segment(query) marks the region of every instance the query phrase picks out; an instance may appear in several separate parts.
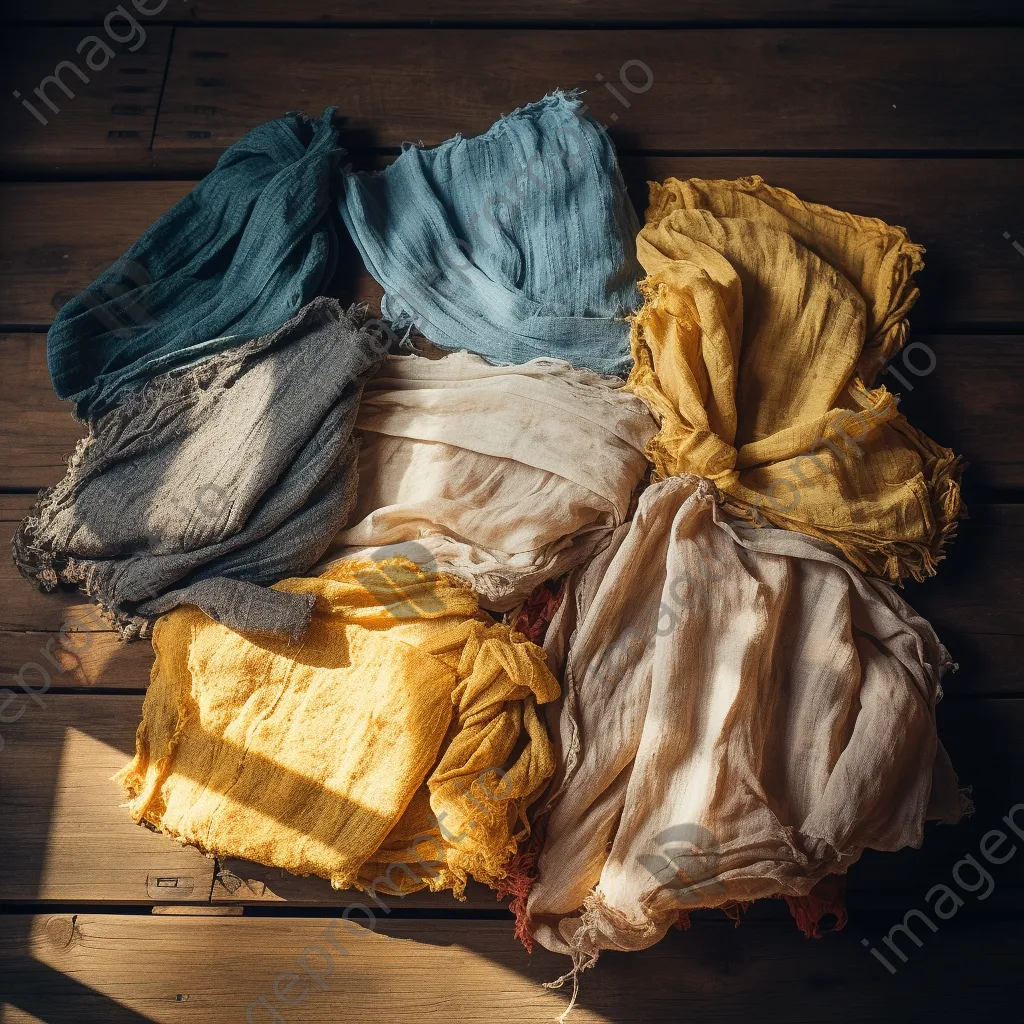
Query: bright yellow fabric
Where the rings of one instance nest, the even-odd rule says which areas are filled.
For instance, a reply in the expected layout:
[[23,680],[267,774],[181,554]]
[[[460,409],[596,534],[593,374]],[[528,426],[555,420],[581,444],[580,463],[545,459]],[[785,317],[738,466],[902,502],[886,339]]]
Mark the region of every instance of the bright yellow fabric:
[[525,809],[554,770],[553,752],[535,705],[556,699],[560,690],[538,647],[481,613],[470,587],[451,575],[426,573],[402,558],[380,563],[343,561],[319,578],[285,580],[276,589],[317,595],[312,625],[296,645],[269,635],[237,634],[187,605],[159,619],[152,634],[156,659],[137,737],[137,757],[117,777],[129,793],[131,816],[213,855],[242,857],[292,872],[328,877],[336,888],[366,887],[392,892],[450,888],[460,895],[469,875],[492,885],[504,878],[518,841],[528,834]]
[[918,296],[912,275],[922,267],[922,248],[908,240],[905,229],[802,201],[753,177],[734,181],[676,180],[651,184],[646,224],[638,237],[638,256],[648,275],[640,286],[646,301],[633,323],[631,389],[648,404],[662,428],[647,447],[656,480],[689,472],[712,479],[723,493],[726,508],[753,521],[795,530],[832,542],[859,568],[895,581],[932,574],[960,513],[960,459],[909,425],[884,387],[870,389],[876,375],[907,340],[906,314]]

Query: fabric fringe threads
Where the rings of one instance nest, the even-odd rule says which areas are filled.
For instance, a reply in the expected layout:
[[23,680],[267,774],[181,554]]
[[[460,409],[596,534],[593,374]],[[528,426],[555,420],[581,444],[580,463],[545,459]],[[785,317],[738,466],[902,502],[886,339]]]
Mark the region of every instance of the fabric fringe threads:
[[197,366],[174,370],[153,379],[119,406],[90,423],[89,436],[78,445],[64,480],[43,495],[14,536],[14,560],[21,573],[46,590],[65,583],[83,587],[125,639],[147,634],[157,616],[181,604],[192,604],[235,629],[268,631],[298,638],[309,624],[312,597],[266,589],[284,577],[309,571],[347,520],[357,497],[357,446],[353,431],[361,390],[382,359],[375,337],[361,329],[358,315],[321,296],[275,332],[213,356]]

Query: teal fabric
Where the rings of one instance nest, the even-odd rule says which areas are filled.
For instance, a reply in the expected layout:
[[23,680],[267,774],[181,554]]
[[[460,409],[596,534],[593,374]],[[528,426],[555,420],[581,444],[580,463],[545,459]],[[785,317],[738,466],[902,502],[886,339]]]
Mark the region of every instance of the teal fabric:
[[381,312],[398,327],[413,325],[437,347],[473,351],[496,363],[513,364],[543,356],[563,358],[576,366],[621,375],[630,369],[629,328],[622,316],[640,305],[636,283],[642,274],[634,250],[639,226],[623,184],[612,143],[598,124],[582,113],[579,99],[557,92],[499,120],[487,133],[469,140],[457,136],[435,149],[410,147],[381,174],[345,173],[341,213],[369,271],[385,289]]
[[192,363],[280,327],[326,287],[337,267],[337,212],[332,197],[340,155],[330,107],[318,121],[293,113],[255,128],[222,155],[214,170],[142,235],[117,264],[61,309],[48,335],[48,363],[57,396],[75,401],[76,416],[89,420],[118,405],[152,377]]

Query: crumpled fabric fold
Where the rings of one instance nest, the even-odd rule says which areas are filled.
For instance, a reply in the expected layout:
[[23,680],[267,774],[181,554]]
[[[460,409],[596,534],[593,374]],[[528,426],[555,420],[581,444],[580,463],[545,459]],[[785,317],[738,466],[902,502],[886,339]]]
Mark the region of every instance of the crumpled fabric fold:
[[148,380],[277,329],[326,288],[334,274],[338,257],[337,220],[332,183],[343,151],[338,146],[332,106],[317,120],[293,112],[254,128],[220,157],[214,170],[160,218],[122,256],[87,289],[60,309],[47,336],[49,371],[57,397],[74,401],[76,414],[81,420],[91,420],[121,403]]
[[933,574],[961,514],[959,458],[912,427],[898,411],[895,397],[873,381],[907,338],[906,314],[918,296],[912,277],[922,267],[922,248],[909,241],[904,229],[810,203],[753,177],[732,181],[676,180],[652,183],[646,223],[637,240],[638,256],[649,276],[640,284],[646,303],[634,320],[632,341],[635,363],[628,384],[650,407],[662,428],[647,449],[658,479],[689,472],[716,482],[728,510],[758,523],[797,530],[833,543],[858,568],[894,582]]
[[932,630],[886,583],[866,579],[825,543],[793,531],[753,527],[722,512],[714,484],[689,475],[670,478],[645,490],[636,515],[590,565],[575,572],[544,641],[550,664],[563,675],[563,697],[549,709],[549,730],[558,750],[558,769],[536,813],[535,828],[545,835],[527,904],[526,929],[547,948],[572,955],[577,968],[587,965],[603,949],[636,950],[652,945],[687,911],[773,897],[805,897],[825,875],[845,872],[866,849],[891,850],[920,845],[925,818],[954,821],[969,808],[936,733],[934,709],[950,659]]
[[494,363],[523,363],[543,355],[563,359],[575,366],[624,376],[630,366],[629,329],[624,317],[640,305],[634,237],[640,228],[623,183],[612,142],[575,96],[557,92],[501,118],[489,131],[472,139],[457,136],[434,148],[409,147],[380,174],[346,173],[341,214],[370,274],[385,288],[381,314],[400,327],[412,325],[438,347],[479,353]]
[[361,329],[357,310],[344,311],[336,300],[319,297],[278,330],[189,367],[158,376],[121,405],[91,422],[89,435],[79,443],[65,478],[42,496],[14,536],[14,560],[21,573],[45,590],[74,583],[91,595],[124,638],[146,635],[154,618],[180,604],[192,603],[233,628],[300,635],[308,623],[313,601],[309,595],[268,590],[266,585],[308,571],[346,521],[356,499],[357,443],[353,431],[361,390],[383,358],[377,336]]
[[335,558],[404,556],[454,573],[470,581],[484,608],[504,612],[524,600],[538,584],[561,575],[590,557],[627,517],[633,492],[649,467],[643,450],[657,427],[643,403],[623,388],[623,380],[573,368],[561,360],[539,359],[515,366],[492,366],[480,357],[463,351],[435,359],[417,355],[392,355],[365,389],[356,424],[361,437],[358,500],[349,525],[337,535],[320,568]]
[[300,642],[233,631],[186,606],[158,619],[152,636],[156,658],[139,728],[136,758],[116,777],[128,792],[130,816],[211,855],[239,857],[299,874],[326,877],[336,886],[402,894],[426,887],[462,893],[469,877],[493,886],[506,879],[517,842],[529,833],[525,810],[554,771],[552,748],[537,708],[560,692],[540,648],[482,613],[468,585],[447,574],[426,573],[406,559],[341,563],[321,578],[290,579],[278,584],[274,591],[315,597],[312,622]]

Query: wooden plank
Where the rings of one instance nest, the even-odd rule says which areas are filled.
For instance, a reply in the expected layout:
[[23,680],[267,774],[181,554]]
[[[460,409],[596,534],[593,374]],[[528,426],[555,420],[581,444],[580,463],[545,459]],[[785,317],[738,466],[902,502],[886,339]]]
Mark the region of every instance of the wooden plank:
[[[171,40],[171,29],[140,25],[137,32],[124,21],[112,23],[112,34],[85,28],[6,29],[0,47],[0,91],[5,97],[6,115],[0,122],[0,171],[11,173],[58,173],[112,170],[140,170],[152,167],[150,147]],[[59,69],[59,81],[46,82]]]
[[[919,612],[929,618],[963,669],[946,680],[946,690],[952,695],[1019,693],[1023,687],[1019,668],[1024,647],[1024,505],[977,504],[972,510],[970,519],[960,524],[960,535],[936,577],[919,584],[908,584],[904,595]],[[73,632],[106,630],[93,605],[74,589],[42,594],[19,575],[9,558],[0,562],[0,635],[15,637],[31,630],[31,639],[19,638],[3,661],[18,665],[20,657],[38,662],[40,647],[72,666],[64,673],[53,672],[54,688],[82,685],[80,678],[96,680],[89,685],[134,689],[145,687],[148,676],[148,659],[124,646],[98,645],[80,670],[73,666],[90,649],[85,637],[73,636]],[[0,494],[0,521],[9,539],[35,499],[33,495]],[[63,628],[68,634],[63,641],[55,635]]]
[[[181,166],[171,158],[185,150],[185,165],[193,168],[200,144],[208,149],[206,164],[251,127],[290,108],[317,113],[340,102],[349,140],[363,146],[396,147],[408,139],[434,145],[460,131],[472,135],[486,129],[498,116],[557,88],[588,87],[587,102],[624,149],[701,151],[870,150],[1019,151],[1024,125],[1024,78],[1018,70],[1023,35],[1019,29],[939,28],[548,31],[349,29],[335,33],[299,28],[187,28],[178,29],[153,146],[158,166]],[[615,83],[625,73],[635,90],[619,99],[597,82]]]
[[[626,157],[622,166],[639,209],[646,205],[645,181],[677,177],[732,178],[758,173],[771,183],[791,189],[803,198],[906,225],[913,238],[929,248],[922,280],[923,295],[911,318],[916,331],[965,329],[964,325],[1024,324],[1020,284],[1024,261],[1004,232],[1024,242],[1024,230],[1015,201],[1024,186],[1024,160],[783,158],[749,156],[720,158],[676,157]],[[193,186],[192,182],[9,183],[0,187],[0,297],[0,323],[47,325],[64,302],[93,281],[99,272],[121,256],[142,232]],[[362,270],[347,241],[347,257],[338,281],[343,295],[365,301],[379,301],[380,290]]]
[[[861,0],[853,6],[846,0],[782,0],[767,7],[759,0],[673,0],[639,0],[624,7],[619,0],[506,0],[505,4],[486,7],[473,0],[388,0],[370,5],[344,0],[249,0],[242,6],[234,0],[194,0],[183,13],[178,4],[149,0],[139,0],[145,9],[162,9],[146,17],[147,24],[176,22],[356,24],[419,23],[559,23],[612,21],[618,23],[733,23],[737,22],[784,23],[805,20],[820,22],[923,23],[964,22],[977,23],[1020,23],[1020,9],[1005,0],[974,0],[968,8],[959,0]],[[93,0],[9,0],[0,16],[0,21],[22,22],[101,21],[111,9],[107,3]]]
[[[0,751],[0,802],[5,824],[5,855],[0,861],[0,901],[204,902],[211,895],[216,903],[345,906],[368,899],[355,891],[337,892],[321,879],[292,877],[281,871],[229,858],[219,863],[215,884],[213,863],[193,850],[133,824],[122,807],[123,793],[109,779],[134,753],[135,731],[141,715],[142,696],[43,694],[39,705],[15,688],[18,699],[5,708],[5,716],[17,720],[0,725],[5,746]],[[892,854],[869,854],[850,870],[850,888],[872,907],[903,905],[923,886],[948,875],[965,853],[976,852],[981,838],[1024,796],[1024,699],[981,698],[944,703],[940,713],[940,732],[963,786],[973,786],[976,815],[956,826],[929,826],[923,848]],[[391,910],[502,910],[493,892],[473,884],[464,903],[447,894],[416,893],[405,897],[380,897]],[[1024,908],[1024,855],[999,868],[999,892],[977,910],[989,913]],[[178,886],[158,885],[158,878],[181,878]]]
[[[191,1021],[216,1024],[286,1020],[292,1024],[318,1024],[328,1018],[399,1024],[512,1021],[550,1023],[568,1003],[569,991],[542,988],[566,970],[567,959],[537,948],[531,956],[515,943],[507,923],[482,921],[376,921],[375,931],[339,920],[300,918],[203,918],[119,916],[85,913],[0,918],[7,1022],[68,1019],[134,1024]],[[595,967],[581,975],[579,1002],[570,1019],[578,1024],[748,1020],[802,1024],[833,1022],[987,1019],[1019,998],[1019,961],[1024,949],[1020,919],[990,922],[954,917],[931,932],[919,923],[921,949],[902,936],[908,962],[891,975],[861,944],[862,933],[851,927],[820,942],[809,942],[789,923],[703,922],[640,953],[605,954]],[[893,923],[880,917],[870,922],[870,945]]]
[[[1015,490],[1024,488],[1024,336],[978,336],[914,335],[915,346],[892,364],[895,371],[880,378],[890,389],[904,394],[903,407],[913,423],[969,460],[968,485]],[[7,371],[0,381],[0,446],[7,454],[0,468],[0,488],[40,488],[54,485],[65,473],[68,458],[87,429],[70,415],[70,406],[58,400],[52,390],[46,365],[46,338],[40,334],[0,334],[0,356]]]
[[[18,699],[5,708],[5,717],[21,716],[0,726],[5,744],[0,755],[0,818],[4,823],[4,855],[0,860],[0,901],[208,902],[215,867],[212,859],[134,824],[121,806],[124,792],[110,779],[134,754],[134,737],[141,710],[142,697],[57,697],[47,694],[38,697],[39,704],[15,689]],[[32,675],[28,685],[39,686],[39,677]]]
[[40,488],[54,486],[66,472],[68,461],[79,440],[87,434],[87,427],[72,417],[70,403],[61,402],[53,391],[46,363],[46,336],[41,334],[0,334],[0,354],[5,370],[0,386],[0,445],[6,454],[0,472],[0,488]]
[[193,182],[146,182],[41,183],[0,185],[0,222],[5,226],[0,235],[0,323],[49,325],[56,311],[120,257],[138,236],[192,188]]
[[914,333],[903,353],[897,356],[878,380],[901,397],[901,409],[914,425],[967,459],[966,487],[1017,490],[1024,489],[1024,336],[939,336]]
[[[113,631],[103,631],[103,622],[97,617],[87,618],[81,617],[76,625],[92,629],[68,629],[65,633],[0,631],[0,675],[9,685],[12,675],[16,680],[25,665],[36,664],[47,672],[53,691],[97,687],[141,692],[148,684],[153,661],[152,649],[148,641],[122,642]],[[30,668],[25,676],[31,686],[38,686],[41,674]],[[29,585],[23,580],[19,585]]]
[[[972,649],[982,635],[995,634],[1020,636],[1024,629],[1024,505],[1000,504],[975,504],[970,511],[970,519],[959,524],[958,536],[936,576],[921,583],[907,583],[904,595],[914,608],[930,620],[955,657],[969,666]],[[1019,667],[1014,674],[1019,681]]]

